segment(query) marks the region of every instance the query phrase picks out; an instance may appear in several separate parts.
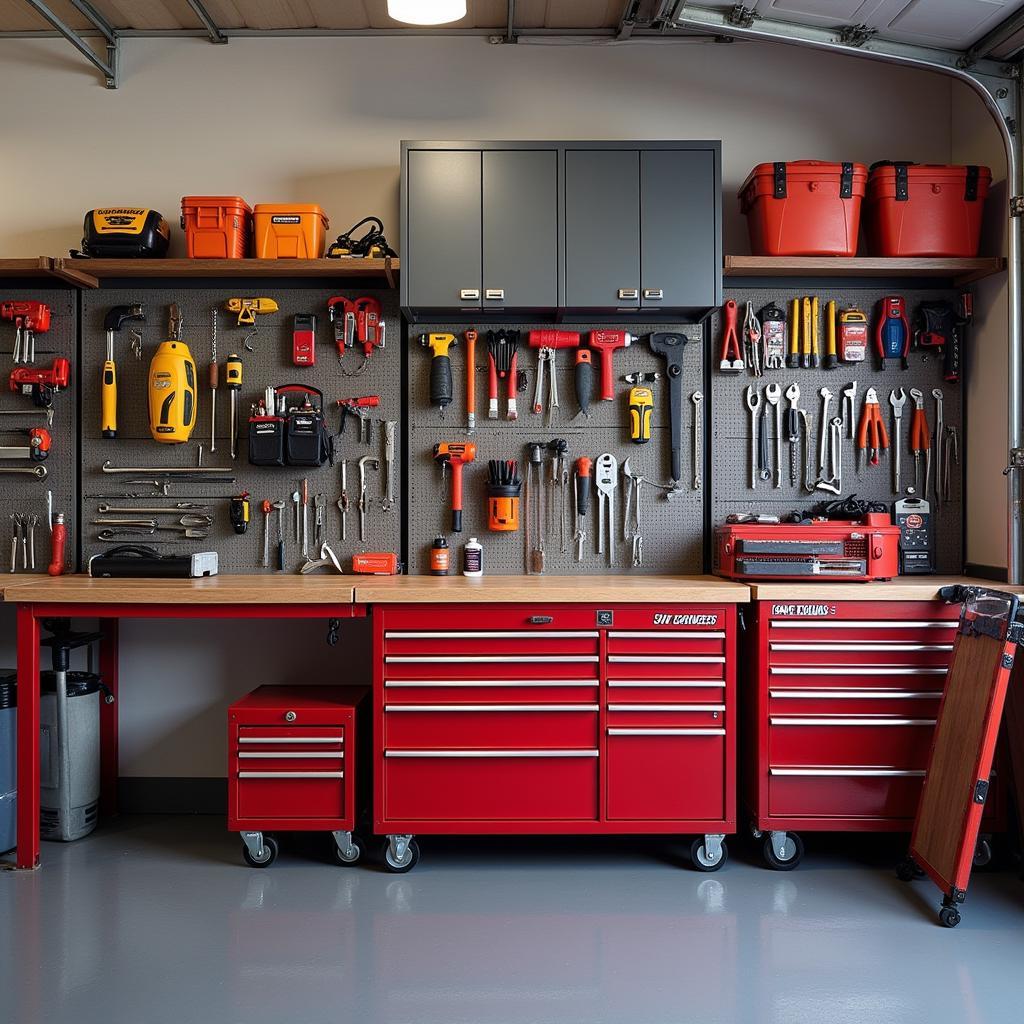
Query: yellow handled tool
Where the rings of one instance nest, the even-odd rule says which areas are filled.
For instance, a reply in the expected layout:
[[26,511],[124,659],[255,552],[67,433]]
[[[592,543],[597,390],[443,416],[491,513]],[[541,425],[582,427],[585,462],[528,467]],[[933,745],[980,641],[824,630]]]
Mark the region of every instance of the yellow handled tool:
[[794,298],[791,303],[790,312],[789,349],[786,366],[792,369],[799,368],[800,318],[800,298]]
[[237,326],[255,325],[257,314],[270,314],[279,311],[279,306],[275,300],[265,297],[253,297],[249,298],[235,297],[229,299],[226,306],[227,311],[237,314]]
[[820,325],[820,304],[818,296],[814,296],[811,301],[812,318],[811,335],[811,364],[813,368],[818,368],[820,364],[819,335]]
[[823,364],[825,369],[835,369],[838,364],[838,360],[836,344],[836,333],[837,307],[835,301],[831,300],[826,305],[826,353]]
[[801,321],[802,329],[801,368],[811,368],[812,336],[812,306],[810,296],[805,296],[802,300],[802,314]]
[[443,420],[446,407],[453,401],[453,385],[449,350],[451,346],[457,343],[456,335],[449,333],[431,333],[420,336],[420,344],[430,349],[432,355],[431,362],[429,384],[430,403],[439,407],[441,417]]
[[238,397],[242,384],[242,362],[237,354],[231,353],[225,365],[225,381],[230,393],[230,421],[231,441],[230,448],[231,458],[235,459],[237,455],[237,435]]
[[628,398],[629,406],[629,428],[631,441],[636,444],[642,444],[648,442],[651,437],[651,424],[654,400],[652,391],[649,387],[636,386],[630,389]]
[[160,345],[150,364],[149,379],[149,415],[151,436],[158,442],[175,444],[188,442],[196,422],[197,406],[197,380],[196,367],[188,347],[181,339],[182,320],[178,306],[173,303],[170,308],[169,338]]
[[[113,306],[107,313],[104,323],[106,334],[106,349],[101,378],[101,431],[104,438],[116,438],[117,428],[117,392],[116,365],[114,357],[114,344],[115,334],[121,331],[125,323],[130,321],[145,322],[145,315],[141,304]],[[142,351],[137,342],[133,345],[137,358]]]

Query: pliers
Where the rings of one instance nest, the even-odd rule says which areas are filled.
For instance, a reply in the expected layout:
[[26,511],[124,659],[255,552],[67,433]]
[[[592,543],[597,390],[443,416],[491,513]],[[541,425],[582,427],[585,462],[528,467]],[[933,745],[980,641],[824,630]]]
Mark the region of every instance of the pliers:
[[881,452],[889,448],[889,439],[880,410],[876,389],[868,388],[866,393],[858,428],[856,443],[858,451],[858,473],[862,462],[861,453],[870,446],[869,463],[874,466],[879,465]]
[[744,363],[737,330],[738,324],[738,309],[736,301],[731,299],[725,302],[722,308],[724,321],[721,351],[720,371],[724,373],[741,373],[744,369]]
[[752,301],[747,300],[743,328],[744,353],[747,360],[755,377],[763,376],[761,344],[762,338],[762,327],[754,312]]
[[[909,393],[915,405],[911,424],[910,447],[914,455],[915,469],[915,488],[917,494],[927,496],[931,469],[931,435],[926,415],[923,394],[920,389],[912,388]],[[920,490],[920,458],[923,451],[925,459],[925,490]]]
[[308,559],[299,569],[299,574],[308,574],[321,567],[328,566],[332,566],[336,569],[338,573],[343,573],[342,567],[336,555],[328,543],[324,542],[321,546],[319,559]]

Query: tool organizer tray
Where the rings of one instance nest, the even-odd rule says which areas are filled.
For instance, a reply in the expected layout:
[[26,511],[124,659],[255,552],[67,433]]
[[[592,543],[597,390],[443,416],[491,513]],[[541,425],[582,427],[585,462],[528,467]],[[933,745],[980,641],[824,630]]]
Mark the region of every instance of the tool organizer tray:
[[[963,435],[963,385],[943,381],[941,355],[932,350],[911,350],[908,371],[901,370],[899,360],[887,360],[885,371],[879,369],[873,341],[877,302],[886,294],[899,293],[905,297],[912,331],[919,302],[946,300],[955,306],[958,292],[943,288],[914,289],[858,287],[847,282],[832,291],[809,281],[805,287],[796,282],[786,287],[727,289],[725,298],[737,301],[741,328],[746,300],[753,301],[755,314],[772,301],[788,312],[791,298],[816,294],[821,298],[823,339],[825,302],[835,300],[839,309],[853,305],[867,312],[872,320],[869,347],[865,362],[839,365],[836,369],[768,369],[760,379],[747,372],[734,376],[718,371],[722,326],[721,310],[715,313],[710,323],[712,450],[710,515],[712,524],[720,524],[729,513],[752,512],[781,515],[794,510],[808,511],[820,501],[840,500],[855,494],[859,500],[886,502],[890,512],[898,495],[893,492],[892,446],[879,467],[867,467],[867,457],[859,474],[854,471],[855,441],[843,433],[843,493],[838,497],[821,490],[809,496],[803,489],[803,436],[801,432],[798,486],[790,486],[789,451],[783,415],[782,488],[758,479],[756,490],[749,489],[750,422],[744,394],[748,385],[755,385],[761,396],[761,414],[767,407],[763,391],[768,384],[778,383],[783,390],[782,408],[789,409],[784,392],[795,381],[800,387],[799,406],[812,412],[816,470],[822,400],[818,391],[825,385],[834,393],[829,416],[841,415],[841,390],[857,380],[856,413],[858,420],[868,386],[876,389],[881,413],[892,445],[892,411],[889,401],[890,390],[902,388],[908,393],[902,416],[902,488],[914,482],[914,461],[909,445],[914,405],[908,392],[915,387],[923,391],[929,429],[935,430],[935,401],[931,394],[933,387],[943,390],[944,425],[957,427],[960,438],[960,465],[952,465],[950,501],[937,511],[933,493],[928,494],[935,531],[936,572],[958,573],[963,567],[963,485],[966,448]],[[965,353],[969,365],[972,331],[968,326]],[[934,484],[937,462],[932,454],[932,480]],[[921,477],[923,485],[925,459],[921,458]],[[774,439],[768,455],[774,460]]]
[[[13,514],[38,515],[39,522],[35,529],[35,574],[46,574],[51,554],[47,517],[46,492],[52,490],[54,513],[64,512],[66,525],[65,568],[70,572],[75,564],[77,494],[76,449],[78,376],[80,369],[77,354],[78,323],[76,293],[71,289],[4,288],[0,300],[34,300],[49,304],[52,313],[50,331],[36,335],[35,368],[47,368],[57,356],[67,358],[71,365],[71,386],[55,395],[53,401],[52,446],[48,458],[42,463],[6,461],[2,465],[22,467],[44,465],[47,470],[46,480],[20,474],[0,474],[0,570],[9,575]],[[11,361],[15,331],[13,323],[4,320],[0,324],[0,350],[6,366],[0,410],[33,410],[32,399],[9,391],[7,379],[15,364]],[[21,431],[32,426],[46,426],[46,410],[39,409],[39,416],[0,416],[0,444],[13,446],[27,443]],[[20,547],[15,573],[30,573],[32,569],[22,569]]]
[[[672,325],[631,322],[626,318],[615,324],[566,323],[559,327],[585,335],[591,330],[612,327],[627,329],[639,340],[614,353],[615,400],[607,403],[599,398],[602,353],[594,353],[593,394],[588,417],[579,416],[573,383],[574,349],[559,349],[556,359],[560,408],[552,423],[531,411],[538,353],[527,345],[527,332],[550,325],[524,323],[476,324],[480,336],[476,344],[476,433],[466,431],[466,367],[465,324],[419,324],[408,327],[408,419],[409,573],[429,573],[429,550],[434,537],[445,535],[451,547],[451,574],[461,572],[461,545],[475,535],[484,547],[484,573],[491,575],[512,575],[525,573],[524,536],[525,508],[521,506],[519,531],[504,533],[487,530],[486,489],[488,459],[516,459],[525,484],[526,444],[564,437],[569,443],[570,481],[566,494],[567,550],[561,553],[557,520],[547,539],[547,575],[642,574],[689,574],[702,572],[707,446],[707,401],[702,402],[702,481],[699,490],[692,487],[693,412],[688,398],[694,390],[706,395],[704,346],[697,342],[687,344],[684,357],[683,494],[669,501],[652,484],[644,484],[642,498],[643,565],[632,567],[632,542],[623,538],[624,488],[620,465],[629,456],[632,471],[664,484],[670,480],[670,451],[666,378],[653,384],[655,401],[650,442],[634,445],[628,436],[628,385],[620,378],[634,371],[664,371],[664,360],[650,351],[645,338],[651,331],[673,331]],[[592,489],[583,562],[574,561],[571,463],[584,454],[593,460],[606,451],[619,460],[619,484],[615,491],[615,559],[596,553],[597,522],[596,492]],[[499,420],[488,420],[487,329],[520,330],[518,368],[527,372],[528,387],[517,395],[518,420],[506,420],[504,388],[500,385]],[[442,491],[440,468],[432,460],[433,445],[441,441],[473,441],[477,446],[476,461],[464,467],[464,518],[462,534],[450,534],[450,501]],[[430,351],[419,344],[421,333],[455,333],[459,343],[450,350],[455,396],[442,421],[437,407],[429,404]]]
[[[348,573],[352,555],[360,551],[400,551],[402,512],[401,489],[401,428],[396,429],[395,506],[386,514],[379,505],[384,494],[384,430],[376,420],[401,420],[401,332],[395,291],[354,288],[318,289],[284,287],[254,281],[215,288],[190,286],[114,288],[83,293],[82,302],[81,514],[82,568],[87,568],[89,557],[112,546],[97,539],[102,526],[93,525],[101,501],[124,507],[209,502],[214,522],[207,539],[179,539],[178,534],[162,531],[152,537],[119,538],[116,543],[155,544],[161,552],[218,551],[220,573],[276,572],[277,513],[271,516],[271,569],[261,569],[264,527],[261,500],[284,500],[285,573],[295,573],[304,560],[295,538],[294,506],[290,498],[305,476],[309,482],[310,554],[319,554],[313,542],[313,495],[319,492],[325,497],[325,536]],[[336,434],[341,419],[334,400],[370,394],[380,395],[380,406],[374,410],[373,444],[359,444],[357,422],[350,416],[345,433],[337,439],[334,467],[256,467],[248,462],[248,419],[251,407],[267,385],[306,384],[323,391],[328,430]],[[181,308],[183,335],[197,367],[197,423],[189,443],[171,446],[153,441],[148,430],[148,365],[159,343],[167,337],[168,308],[173,301]],[[339,366],[326,304],[333,295],[372,295],[380,300],[386,325],[386,347],[376,350],[361,375],[346,377]],[[142,302],[148,320],[142,326],[142,358],[137,361],[130,351],[128,326],[114,339],[118,377],[118,438],[101,437],[99,376],[105,349],[104,315],[114,305]],[[119,467],[196,466],[199,443],[204,446],[203,466],[226,466],[235,483],[191,482],[171,485],[165,497],[157,486],[127,484],[147,474],[105,475],[100,469],[106,460]],[[255,353],[242,348],[249,328],[237,326],[237,315],[225,311],[229,297],[272,296],[280,306],[277,313],[257,316],[259,331],[252,340]],[[292,365],[292,316],[300,312],[317,315],[316,362],[311,368]],[[243,358],[243,382],[239,397],[239,432],[237,460],[230,459],[229,421],[230,393],[225,383],[224,363],[232,352]],[[217,400],[217,451],[210,452],[210,395],[207,370],[211,341],[211,307],[218,307],[218,360],[221,369]],[[380,459],[380,472],[368,474],[366,541],[358,540],[358,458],[366,454]],[[251,496],[251,522],[245,535],[234,534],[228,515],[228,498],[247,490]],[[346,542],[340,540],[341,459],[348,459],[348,492],[351,499]],[[362,357],[358,347],[347,352],[344,365],[354,369]],[[158,522],[171,523],[172,516],[157,516]],[[125,492],[136,496],[125,500],[114,497]],[[110,518],[133,518],[119,512]]]

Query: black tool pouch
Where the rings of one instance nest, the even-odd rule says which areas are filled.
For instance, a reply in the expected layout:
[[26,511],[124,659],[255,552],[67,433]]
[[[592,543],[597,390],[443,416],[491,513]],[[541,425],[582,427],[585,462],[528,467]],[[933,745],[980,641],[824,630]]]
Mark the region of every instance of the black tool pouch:
[[258,466],[285,466],[285,419],[275,416],[252,416],[249,420],[249,442],[248,447],[249,463]]
[[300,392],[315,395],[317,400],[313,408],[292,408],[285,414],[284,441],[284,458],[287,465],[307,467],[320,467],[326,462],[333,464],[333,440],[327,428],[323,410],[323,392],[308,385],[285,385],[276,389],[277,395]]

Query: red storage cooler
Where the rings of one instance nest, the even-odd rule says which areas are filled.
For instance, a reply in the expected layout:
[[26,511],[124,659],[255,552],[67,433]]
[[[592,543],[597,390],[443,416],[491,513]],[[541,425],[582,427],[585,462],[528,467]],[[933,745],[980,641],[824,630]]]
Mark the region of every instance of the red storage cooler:
[[250,237],[252,212],[248,204],[239,196],[184,196],[181,201],[181,227],[185,232],[188,258],[239,259],[246,257]]
[[868,184],[865,218],[866,234],[872,255],[886,257],[973,257],[978,255],[982,216],[991,181],[991,172],[988,167],[973,165],[920,165],[898,162],[883,162],[872,165]]
[[742,213],[747,216],[752,255],[781,256],[836,256],[851,257],[856,254],[861,205],[869,173],[865,165],[847,162],[839,163],[804,160],[759,164],[751,171],[738,194]]

